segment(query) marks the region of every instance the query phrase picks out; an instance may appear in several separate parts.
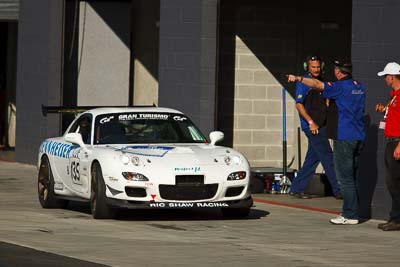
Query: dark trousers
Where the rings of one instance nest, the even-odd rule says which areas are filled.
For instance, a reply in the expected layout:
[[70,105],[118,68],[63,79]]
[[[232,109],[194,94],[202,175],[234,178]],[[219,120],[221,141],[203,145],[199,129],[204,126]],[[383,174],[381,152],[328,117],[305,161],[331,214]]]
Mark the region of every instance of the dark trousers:
[[393,156],[393,152],[399,141],[389,141],[386,143],[385,154],[385,163],[386,181],[386,185],[392,199],[392,206],[390,214],[390,218],[389,220],[400,224],[400,160],[395,160]]
[[359,196],[358,192],[359,174],[359,160],[362,148],[363,148],[363,141],[335,140],[334,143],[334,161],[336,170],[337,178],[340,184],[342,196],[343,196],[342,216],[348,219],[358,219],[358,214]]
[[340,193],[340,188],[337,182],[335,170],[333,160],[333,154],[327,136],[326,127],[319,128],[319,134],[313,136],[309,130],[305,131],[305,133],[308,139],[308,148],[304,162],[302,167],[295,178],[293,180],[291,187],[291,191],[296,193],[303,192],[306,188],[310,182],[319,163],[321,163],[324,169],[328,179],[331,185],[333,193],[336,195]]

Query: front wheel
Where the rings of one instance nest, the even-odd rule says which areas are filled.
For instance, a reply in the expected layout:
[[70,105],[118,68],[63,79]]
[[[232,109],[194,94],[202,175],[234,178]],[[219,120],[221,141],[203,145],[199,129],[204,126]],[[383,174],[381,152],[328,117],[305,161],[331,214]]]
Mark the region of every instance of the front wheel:
[[221,211],[223,216],[227,218],[243,218],[248,216],[250,212],[250,208],[222,208]]
[[39,202],[43,208],[64,208],[68,205],[68,201],[57,198],[54,192],[54,181],[49,160],[45,155],[41,161],[38,176],[38,181],[37,185]]
[[116,214],[116,210],[108,205],[106,202],[106,189],[104,181],[100,164],[95,163],[92,169],[91,182],[91,194],[90,198],[91,206],[91,211],[93,218],[98,219],[108,219],[115,218]]

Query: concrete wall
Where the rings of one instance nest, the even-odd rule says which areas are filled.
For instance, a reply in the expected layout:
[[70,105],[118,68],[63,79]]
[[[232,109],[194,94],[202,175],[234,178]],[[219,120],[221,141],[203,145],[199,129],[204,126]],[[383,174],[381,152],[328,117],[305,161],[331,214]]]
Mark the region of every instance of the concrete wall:
[[[351,7],[346,0],[327,3],[323,6],[316,0],[302,1],[287,0],[278,2],[260,1],[221,0],[219,39],[218,116],[218,127],[228,134],[226,145],[232,145],[247,156],[252,166],[281,167],[283,159],[282,148],[283,135],[282,130],[283,117],[282,100],[282,87],[286,88],[287,163],[291,168],[298,169],[300,164],[304,159],[308,144],[306,136],[301,132],[301,142],[297,141],[297,132],[299,125],[299,119],[294,100],[294,85],[286,83],[286,73],[304,74],[303,63],[308,54],[318,54],[327,60],[328,70],[326,76],[327,80],[332,79],[332,61],[336,56],[350,55],[351,39]],[[342,41],[332,49],[332,42],[336,40]],[[299,144],[301,148],[301,156],[298,152]],[[321,165],[317,172],[323,172]]]
[[220,8],[218,94],[218,128],[227,134],[226,145],[231,145],[246,155],[253,167],[281,167],[283,160],[283,150],[282,146],[283,138],[283,115],[282,88],[287,86],[286,99],[286,113],[287,163],[293,162],[292,169],[297,163],[297,128],[299,122],[292,95],[293,87],[285,82],[285,73],[295,72],[295,63],[297,58],[296,45],[297,31],[296,22],[296,4],[291,8],[282,3],[276,3],[253,1],[226,1],[222,0]]
[[206,134],[214,129],[215,107],[215,84],[216,72],[217,0],[161,0],[160,5],[160,13],[159,88],[159,105],[172,108],[176,108],[189,115],[202,131]]
[[152,105],[153,103],[158,104],[158,83],[159,49],[159,36],[160,2],[159,0],[154,0],[150,1],[146,0],[136,0],[133,8],[132,9],[133,13],[132,17],[134,30],[133,35],[134,35],[132,47],[132,51],[134,60],[134,83],[133,87],[134,91],[134,99],[133,103],[136,105]]
[[366,112],[368,124],[367,133],[366,146],[363,153],[361,169],[361,180],[364,193],[360,196],[360,200],[364,202],[372,200],[372,217],[376,218],[387,219],[391,205],[391,200],[385,185],[384,154],[385,144],[383,135],[383,131],[378,129],[379,122],[383,116],[374,112],[374,105],[378,102],[386,102],[390,91],[381,77],[377,77],[377,72],[383,69],[387,62],[395,61],[400,62],[400,36],[398,33],[398,14],[400,14],[400,1],[384,0],[353,0],[352,47],[352,57],[354,65],[354,75],[366,84],[367,92],[367,97]]
[[16,161],[31,163],[36,162],[37,150],[39,145],[44,138],[60,135],[60,116],[51,114],[44,118],[41,112],[41,105],[62,105],[62,69],[63,55],[68,57],[70,49],[76,57],[76,75],[72,78],[77,80],[78,88],[75,102],[79,105],[127,105],[129,100],[130,44],[130,2],[110,2],[106,1],[80,2],[76,32],[74,37],[76,43],[63,44],[63,0],[41,0],[35,1],[21,0],[18,38],[17,85],[16,99],[17,105],[16,150]]
[[6,83],[8,87],[7,94],[7,100],[10,102],[15,104],[16,94],[16,74],[17,64],[16,59],[17,61],[18,27],[18,22],[8,22],[8,29],[7,60],[7,75],[6,79],[7,79]]
[[37,152],[40,144],[45,137],[54,136],[58,135],[60,125],[58,116],[53,116],[43,117],[41,110],[41,105],[60,105],[61,79],[62,32],[63,4],[63,0],[39,0],[35,1],[27,0],[20,0],[20,13],[18,39],[17,80],[16,103],[17,101],[16,144],[16,160],[20,162],[32,163],[36,163]]
[[[268,68],[261,62],[250,48],[236,35],[236,42],[235,47],[236,51],[235,72],[235,91],[234,110],[233,115],[234,119],[233,146],[240,151],[245,154],[253,167],[261,166],[262,167],[282,167],[283,149],[282,151],[283,131],[283,112],[282,89],[283,85],[277,80]],[[286,93],[287,158],[290,160],[296,157],[295,143],[296,139],[296,130],[299,123],[293,97],[288,93]]]
[[7,86],[6,91],[6,102],[3,103],[7,105],[7,115],[4,117],[8,119],[7,120],[4,125],[7,130],[5,134],[7,138],[5,143],[10,147],[15,147],[16,131],[16,118],[15,113],[13,108],[16,107],[16,79],[17,61],[18,27],[18,22],[14,21],[8,23],[7,50],[7,67],[6,74],[7,72],[6,81]]
[[77,67],[78,69],[78,88],[77,105],[127,105],[129,102],[129,83],[130,61],[130,2],[102,1],[93,1],[91,2],[80,2],[79,31],[79,39]]

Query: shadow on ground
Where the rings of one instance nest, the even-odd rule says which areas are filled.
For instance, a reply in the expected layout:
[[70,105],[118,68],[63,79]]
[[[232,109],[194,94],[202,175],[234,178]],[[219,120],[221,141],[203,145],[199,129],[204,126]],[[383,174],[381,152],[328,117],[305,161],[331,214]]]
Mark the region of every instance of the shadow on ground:
[[[121,209],[118,214],[116,220],[129,221],[129,220],[136,221],[184,221],[188,220],[192,221],[199,220],[197,221],[210,220],[253,220],[268,216],[270,212],[258,209],[252,208],[249,215],[244,218],[236,219],[226,218],[222,216],[220,209],[215,209]],[[66,210],[76,211],[78,216],[80,217],[84,214],[91,215],[90,206],[88,203],[70,202]]]

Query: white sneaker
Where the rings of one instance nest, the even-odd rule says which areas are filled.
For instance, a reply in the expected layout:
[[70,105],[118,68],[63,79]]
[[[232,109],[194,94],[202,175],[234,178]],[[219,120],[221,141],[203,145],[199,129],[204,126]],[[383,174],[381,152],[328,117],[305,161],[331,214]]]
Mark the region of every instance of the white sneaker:
[[330,223],[338,225],[355,225],[359,223],[358,219],[349,219],[342,217],[344,216],[340,216],[336,218],[330,220]]

